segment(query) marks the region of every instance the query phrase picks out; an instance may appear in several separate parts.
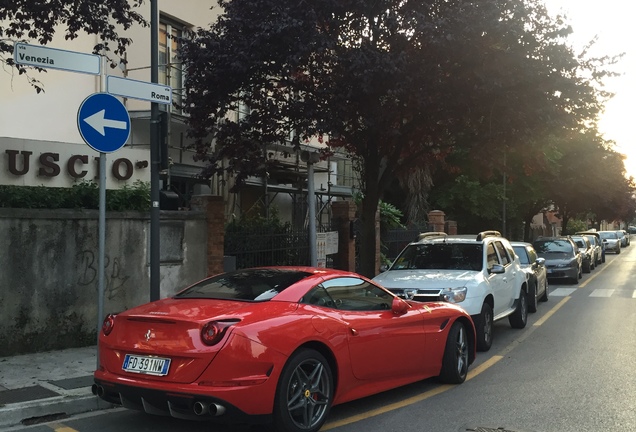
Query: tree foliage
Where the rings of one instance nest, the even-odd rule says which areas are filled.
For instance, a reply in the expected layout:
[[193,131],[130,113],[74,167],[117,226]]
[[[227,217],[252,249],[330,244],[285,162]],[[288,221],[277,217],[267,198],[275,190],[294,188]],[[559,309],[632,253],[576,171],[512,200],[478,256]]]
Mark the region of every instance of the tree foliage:
[[[262,146],[273,143],[296,146],[313,136],[328,136],[328,149],[342,148],[360,163],[362,192],[361,273],[374,276],[375,214],[386,187],[397,177],[444,161],[449,154],[461,151],[492,172],[499,164],[501,151],[563,129],[576,129],[593,120],[606,94],[594,83],[608,72],[599,68],[599,64],[576,57],[563,42],[570,30],[562,21],[550,19],[540,0],[492,0],[370,1],[243,0],[239,2],[219,0],[225,12],[209,29],[202,29],[185,42],[182,55],[187,71],[187,107],[191,137],[195,138],[198,155],[209,162],[208,176],[225,171],[235,173],[238,186],[249,175],[265,175],[271,162]],[[241,119],[231,115],[242,103],[250,109]],[[210,141],[216,144],[212,153],[209,148]]]
[[[62,28],[65,40],[73,40],[83,33],[98,35],[100,42],[94,46],[93,53],[107,55],[111,53],[118,58],[110,60],[113,67],[123,59],[123,54],[132,41],[128,38],[119,35],[116,25],[120,25],[125,30],[136,24],[146,25],[145,19],[134,9],[143,4],[143,0],[45,0],[41,1],[25,0],[3,0],[0,5],[0,62],[17,70],[20,75],[26,74],[28,80],[38,93],[43,90],[40,82],[28,75],[30,67],[17,64],[12,57],[14,42],[25,41],[45,45],[52,41],[56,33]],[[44,69],[34,68],[40,71]]]

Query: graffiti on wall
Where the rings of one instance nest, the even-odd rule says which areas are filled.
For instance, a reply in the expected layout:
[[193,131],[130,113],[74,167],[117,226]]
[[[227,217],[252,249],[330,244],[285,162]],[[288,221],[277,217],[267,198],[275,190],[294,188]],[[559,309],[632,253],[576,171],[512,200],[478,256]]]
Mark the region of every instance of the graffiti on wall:
[[[109,300],[124,292],[126,281],[131,277],[124,273],[121,265],[121,261],[119,257],[115,257],[111,259],[108,255],[105,255],[104,284],[104,289],[105,295]],[[95,284],[97,287],[98,279],[98,273],[99,265],[97,255],[91,250],[86,250],[78,253],[79,273],[78,284],[84,286]]]

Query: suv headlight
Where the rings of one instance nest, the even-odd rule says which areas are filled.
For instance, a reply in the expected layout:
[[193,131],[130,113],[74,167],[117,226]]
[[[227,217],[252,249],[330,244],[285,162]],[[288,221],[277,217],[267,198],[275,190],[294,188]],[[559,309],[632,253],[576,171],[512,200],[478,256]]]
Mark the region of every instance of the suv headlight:
[[441,291],[440,295],[442,299],[447,302],[454,303],[460,303],[466,299],[467,289],[466,287],[459,287],[457,288],[446,288]]

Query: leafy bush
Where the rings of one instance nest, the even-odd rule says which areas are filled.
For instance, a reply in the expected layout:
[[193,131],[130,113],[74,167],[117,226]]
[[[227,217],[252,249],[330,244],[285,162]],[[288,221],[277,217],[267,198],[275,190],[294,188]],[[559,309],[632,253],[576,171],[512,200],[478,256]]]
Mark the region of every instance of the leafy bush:
[[[99,186],[91,181],[84,181],[73,185],[71,188],[57,188],[42,186],[12,186],[0,185],[0,207],[7,208],[52,209],[99,209]],[[106,210],[115,211],[148,211],[150,207],[150,183],[137,180],[132,186],[126,185],[120,189],[106,190]]]
[[575,234],[577,232],[584,231],[588,229],[588,225],[586,221],[575,219],[571,219],[568,221],[566,233],[563,234],[571,235]]

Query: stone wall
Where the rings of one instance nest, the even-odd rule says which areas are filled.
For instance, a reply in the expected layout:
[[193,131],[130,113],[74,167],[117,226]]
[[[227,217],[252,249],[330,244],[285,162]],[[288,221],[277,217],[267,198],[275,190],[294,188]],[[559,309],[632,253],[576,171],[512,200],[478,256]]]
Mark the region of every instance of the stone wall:
[[[96,344],[98,301],[98,210],[46,210],[0,209],[0,244],[6,245],[0,251],[0,357],[23,353]],[[114,213],[108,212],[106,218],[104,313],[118,312],[149,301],[149,214],[136,212]],[[205,212],[162,212],[160,233],[161,279],[161,298],[166,297],[207,275],[207,222]]]

